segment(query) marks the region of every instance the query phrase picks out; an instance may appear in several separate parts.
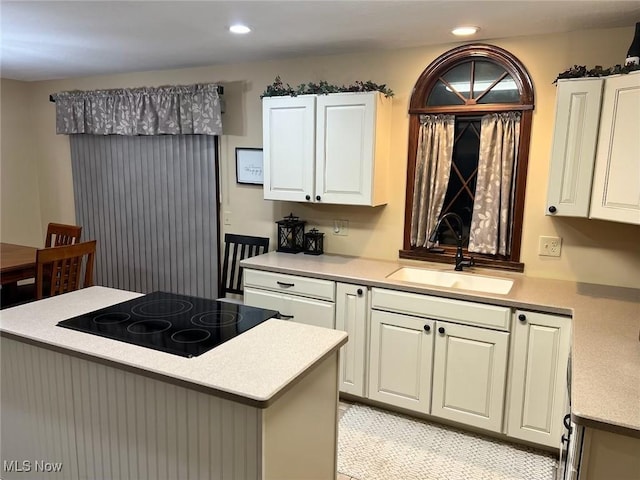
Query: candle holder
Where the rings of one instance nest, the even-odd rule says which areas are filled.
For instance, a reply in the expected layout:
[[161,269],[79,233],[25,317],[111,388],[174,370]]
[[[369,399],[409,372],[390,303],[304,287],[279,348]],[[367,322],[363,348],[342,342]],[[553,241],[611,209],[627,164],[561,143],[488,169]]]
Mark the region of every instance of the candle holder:
[[317,229],[313,228],[308,232],[304,234],[304,253],[312,255],[319,255],[323,254],[323,241],[324,233],[319,232]]
[[292,213],[291,214],[276,222],[278,226],[278,243],[277,252],[296,253],[303,251],[304,247],[304,226],[306,222],[301,220]]

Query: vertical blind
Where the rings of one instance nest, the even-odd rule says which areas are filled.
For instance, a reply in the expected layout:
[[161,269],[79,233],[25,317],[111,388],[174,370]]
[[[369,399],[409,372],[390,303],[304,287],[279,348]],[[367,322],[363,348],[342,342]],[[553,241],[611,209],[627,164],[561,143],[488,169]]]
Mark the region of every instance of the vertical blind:
[[218,258],[216,152],[216,137],[203,135],[123,136],[70,135],[76,221],[83,227],[83,240],[94,239],[98,240],[94,284],[146,293],[157,290],[216,299],[218,291]]

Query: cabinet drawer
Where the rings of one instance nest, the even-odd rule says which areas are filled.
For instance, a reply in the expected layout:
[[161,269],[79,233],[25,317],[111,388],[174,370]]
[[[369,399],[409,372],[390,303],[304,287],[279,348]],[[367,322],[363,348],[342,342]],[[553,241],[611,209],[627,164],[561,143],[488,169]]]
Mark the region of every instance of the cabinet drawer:
[[244,274],[244,283],[245,287],[254,287],[276,291],[289,294],[298,295],[331,301],[335,301],[335,283],[331,281],[262,271],[245,269]]
[[509,330],[511,312],[509,308],[441,298],[377,288],[372,288],[372,308],[382,310],[412,315],[439,320],[445,320],[472,325],[484,326],[507,331]]
[[246,305],[276,310],[280,313],[282,319],[310,325],[333,329],[335,325],[335,303],[317,300],[274,292],[249,288],[245,288],[244,299]]

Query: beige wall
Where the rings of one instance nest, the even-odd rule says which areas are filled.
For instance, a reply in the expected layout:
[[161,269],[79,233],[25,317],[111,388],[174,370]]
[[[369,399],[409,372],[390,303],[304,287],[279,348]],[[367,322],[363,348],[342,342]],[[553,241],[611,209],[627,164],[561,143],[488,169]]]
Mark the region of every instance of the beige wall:
[[41,246],[44,242],[44,234],[41,228],[40,205],[40,190],[38,184],[38,166],[31,129],[30,94],[31,86],[26,83],[3,79],[0,82],[0,236],[2,242]]
[[[225,134],[221,141],[222,156],[221,160],[222,210],[230,212],[231,225],[221,227],[228,231],[268,236],[275,242],[276,221],[291,211],[326,233],[325,248],[326,252],[386,259],[397,259],[403,236],[408,124],[407,106],[414,83],[425,67],[439,55],[457,44],[444,45],[361,54],[302,58],[287,60],[43,82],[28,84],[32,108],[31,120],[40,177],[48,179],[40,184],[42,225],[53,219],[74,221],[68,139],[54,134],[54,105],[48,101],[48,94],[61,90],[149,86],[203,82],[220,82],[225,86],[226,112],[223,116]],[[393,90],[392,155],[389,182],[390,197],[387,206],[373,208],[299,204],[263,200],[260,187],[235,184],[234,155],[236,147],[262,147],[260,94],[277,75],[293,86],[305,82],[325,80],[334,84],[347,84],[357,80],[371,80],[377,83],[385,83]],[[575,64],[610,66],[622,62],[633,34],[632,27],[488,41],[515,54],[529,70],[534,84],[536,99],[530,155],[523,235],[522,256],[528,275],[625,286],[640,286],[640,227],[583,219],[565,219],[544,217],[546,190],[554,115],[555,87],[552,83],[558,73]],[[557,235],[563,237],[563,249],[561,258],[537,257],[539,235]],[[332,219],[348,219],[350,235],[341,238],[331,233]]]

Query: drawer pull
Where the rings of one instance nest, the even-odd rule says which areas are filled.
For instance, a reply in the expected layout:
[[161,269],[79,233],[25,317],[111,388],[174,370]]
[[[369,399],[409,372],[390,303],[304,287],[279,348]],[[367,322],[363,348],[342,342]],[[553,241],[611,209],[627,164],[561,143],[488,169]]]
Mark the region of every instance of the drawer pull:
[[289,283],[285,282],[277,281],[277,284],[282,287],[284,288],[288,288],[293,287],[296,285],[293,283]]
[[289,320],[295,317],[293,316],[295,315],[291,315],[279,314],[279,318],[285,320]]

